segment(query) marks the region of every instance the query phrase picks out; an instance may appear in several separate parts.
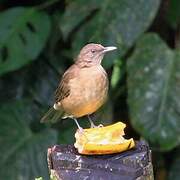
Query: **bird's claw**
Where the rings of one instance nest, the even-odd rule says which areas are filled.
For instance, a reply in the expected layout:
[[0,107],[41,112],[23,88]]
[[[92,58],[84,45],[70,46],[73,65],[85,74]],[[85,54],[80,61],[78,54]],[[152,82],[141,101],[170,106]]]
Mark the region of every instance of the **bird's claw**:
[[80,133],[83,133],[84,131],[85,130],[81,127],[78,128],[78,129]]
[[98,128],[102,128],[103,126],[104,125],[100,124],[99,123]]
[[100,128],[104,126],[101,124],[97,125],[99,126],[93,125],[91,125],[91,128]]

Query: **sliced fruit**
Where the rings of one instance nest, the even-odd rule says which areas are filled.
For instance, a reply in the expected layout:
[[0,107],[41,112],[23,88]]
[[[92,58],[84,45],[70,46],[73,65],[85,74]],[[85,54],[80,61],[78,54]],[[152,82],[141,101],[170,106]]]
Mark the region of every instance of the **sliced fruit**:
[[119,122],[105,127],[99,127],[95,128],[85,129],[82,131],[78,130],[75,134],[76,141],[74,145],[77,149],[80,154],[94,155],[97,154],[110,154],[122,152],[132,148],[135,147],[135,143],[133,139],[134,138],[128,139],[123,138],[124,133],[124,129],[126,126],[123,122]]

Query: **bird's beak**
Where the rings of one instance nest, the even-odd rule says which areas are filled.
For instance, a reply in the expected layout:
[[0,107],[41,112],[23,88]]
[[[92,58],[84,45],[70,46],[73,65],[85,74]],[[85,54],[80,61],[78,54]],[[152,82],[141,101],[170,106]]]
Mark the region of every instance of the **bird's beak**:
[[117,49],[117,47],[111,46],[107,47],[105,47],[103,51],[104,53],[107,52],[112,51]]

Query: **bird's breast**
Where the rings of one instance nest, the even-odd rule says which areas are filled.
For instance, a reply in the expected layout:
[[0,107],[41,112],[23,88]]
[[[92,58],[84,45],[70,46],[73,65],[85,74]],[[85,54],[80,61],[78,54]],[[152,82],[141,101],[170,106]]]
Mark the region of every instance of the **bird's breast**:
[[107,96],[108,86],[108,80],[107,75],[105,71],[102,66],[95,66],[88,68],[84,68],[80,70],[77,77],[71,80],[70,80],[69,84],[70,90],[70,94],[67,98],[62,101],[62,104],[64,109],[68,114],[73,115],[76,117],[80,117],[95,112],[105,101]]

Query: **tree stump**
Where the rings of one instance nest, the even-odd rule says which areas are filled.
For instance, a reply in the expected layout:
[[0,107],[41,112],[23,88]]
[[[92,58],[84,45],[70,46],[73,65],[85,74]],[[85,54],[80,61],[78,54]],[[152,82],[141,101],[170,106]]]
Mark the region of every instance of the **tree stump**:
[[136,142],[136,146],[134,149],[121,153],[109,155],[100,155],[94,156],[80,155],[76,150],[73,145],[56,145],[48,149],[48,164],[51,175],[54,179],[61,180],[136,180],[154,180],[153,173],[153,169],[151,159],[151,152],[147,143],[143,141],[138,141],[140,142]]

